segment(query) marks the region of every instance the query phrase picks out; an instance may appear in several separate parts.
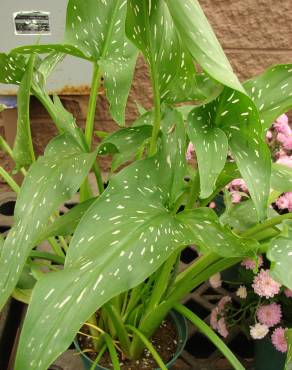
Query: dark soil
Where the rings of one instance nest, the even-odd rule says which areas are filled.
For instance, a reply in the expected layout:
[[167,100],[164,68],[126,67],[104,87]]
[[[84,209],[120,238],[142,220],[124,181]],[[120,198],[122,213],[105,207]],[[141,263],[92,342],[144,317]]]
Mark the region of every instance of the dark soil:
[[[151,339],[152,344],[166,365],[171,360],[176,352],[178,340],[176,329],[171,319],[167,318],[161,325]],[[147,349],[145,349],[140,359],[138,360],[131,360],[123,358],[119,353],[121,370],[150,370],[157,369],[158,366]],[[92,349],[92,344],[91,339],[83,335],[79,334],[77,337],[81,350]],[[99,363],[100,366],[108,369],[112,369],[111,362],[108,352],[106,352]],[[93,351],[91,352],[87,352],[86,355],[93,361],[96,357],[97,353]],[[88,333],[88,327],[82,327],[81,331],[84,333]]]

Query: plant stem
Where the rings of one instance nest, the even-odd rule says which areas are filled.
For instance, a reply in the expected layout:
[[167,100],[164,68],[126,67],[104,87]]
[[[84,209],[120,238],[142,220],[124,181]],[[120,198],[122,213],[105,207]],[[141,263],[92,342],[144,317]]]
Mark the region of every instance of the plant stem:
[[151,139],[150,142],[149,155],[151,156],[155,154],[157,149],[157,141],[160,128],[161,118],[161,110],[160,97],[156,72],[152,66],[151,68],[151,77],[153,89],[154,117],[154,121]]
[[93,68],[93,75],[91,85],[91,89],[88,106],[88,112],[86,120],[85,134],[85,138],[89,151],[91,148],[93,131],[96,107],[97,98],[98,96],[101,77],[101,73],[99,67],[97,63],[94,63]]
[[[0,138],[0,145],[1,149],[9,155],[11,159],[15,162],[15,160],[13,152],[11,148],[4,138],[1,135]],[[24,176],[25,176],[27,172],[26,171],[24,168],[21,168],[20,170],[23,175]]]
[[90,370],[96,370],[96,367],[98,363],[102,357],[107,347],[105,346],[107,345],[104,345],[99,352],[96,358],[92,364],[92,367],[91,365]]
[[33,251],[30,252],[30,257],[35,258],[37,258],[49,260],[53,262],[57,263],[61,265],[64,264],[65,260],[65,259],[63,256],[55,255],[52,254],[47,252],[42,252],[33,250]]
[[233,367],[237,370],[245,370],[242,365],[234,355],[233,353],[219,337],[207,324],[191,311],[187,308],[180,304],[174,305],[174,309],[182,315],[186,317],[196,327],[215,345],[228,360]]
[[18,185],[5,169],[2,167],[0,167],[0,176],[2,176],[5,181],[11,188],[14,192],[18,194],[20,190],[20,187]]
[[200,187],[200,181],[199,172],[198,169],[192,181],[192,183],[188,200],[186,205],[186,209],[192,209],[199,195]]
[[131,325],[129,325],[125,326],[131,330],[131,331],[135,333],[144,344],[149,351],[156,362],[160,369],[165,370],[167,370],[167,368],[163,362],[161,358],[151,343],[138,329]]
[[[85,141],[89,151],[91,150],[95,116],[96,106],[99,89],[101,78],[101,72],[97,63],[93,63],[93,73],[91,85],[91,90],[88,105],[88,109],[86,121],[85,132]],[[96,178],[99,191],[100,195],[103,192],[104,188],[100,169],[97,163],[94,164],[93,169]],[[89,187],[88,178],[87,178],[82,185],[80,189],[80,198],[81,202],[88,199],[89,195],[88,190]]]
[[109,351],[110,357],[112,362],[113,370],[120,370],[120,366],[118,356],[112,339],[110,335],[106,334],[104,334],[104,338]]
[[253,236],[258,233],[271,227],[275,226],[279,224],[283,221],[287,219],[292,219],[292,213],[289,213],[275,217],[253,227],[252,227],[241,234],[242,237],[249,237]]

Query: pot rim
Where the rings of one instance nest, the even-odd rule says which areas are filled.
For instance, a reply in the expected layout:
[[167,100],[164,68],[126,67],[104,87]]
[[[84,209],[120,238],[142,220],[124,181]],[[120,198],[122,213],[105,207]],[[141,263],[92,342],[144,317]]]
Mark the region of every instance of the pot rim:
[[[172,309],[169,313],[174,323],[177,332],[178,338],[177,348],[175,353],[171,360],[166,364],[166,367],[169,368],[173,365],[182,352],[186,344],[188,337],[188,326],[187,321],[184,316],[177,312],[173,310]],[[83,360],[88,362],[91,366],[92,365],[94,361],[93,361],[83,352],[82,351],[79,345],[77,338],[75,336],[74,343],[75,347],[78,351],[81,356],[82,356]],[[99,366],[100,370],[108,370],[110,369],[100,366],[102,365],[96,365]],[[156,369],[154,370],[158,370],[160,369]]]

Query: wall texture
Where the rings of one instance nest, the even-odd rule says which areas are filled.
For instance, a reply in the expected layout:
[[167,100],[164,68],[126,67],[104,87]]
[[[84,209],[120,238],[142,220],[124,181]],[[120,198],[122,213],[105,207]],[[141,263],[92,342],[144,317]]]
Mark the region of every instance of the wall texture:
[[[259,73],[272,64],[292,62],[292,0],[199,0],[225,51],[240,79],[245,80]],[[136,101],[146,108],[151,108],[151,88],[148,81],[147,69],[141,57],[137,64],[134,83],[131,91],[127,109],[127,122],[132,121],[137,116]],[[47,114],[37,102],[33,100],[31,110],[32,130],[36,151],[40,154],[46,144],[54,134],[55,130]],[[64,102],[67,108],[74,113],[80,126],[84,127],[87,97],[67,97]],[[97,106],[96,123],[96,128],[111,131],[115,126],[108,113],[106,99],[101,95]],[[12,166],[2,154],[0,161],[7,167]],[[106,170],[107,164],[105,162],[102,169]]]

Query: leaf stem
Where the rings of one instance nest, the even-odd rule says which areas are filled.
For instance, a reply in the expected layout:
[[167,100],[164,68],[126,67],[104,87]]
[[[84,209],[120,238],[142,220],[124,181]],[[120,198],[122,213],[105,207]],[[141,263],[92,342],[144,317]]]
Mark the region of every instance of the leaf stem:
[[200,181],[199,172],[198,169],[196,173],[194,176],[190,190],[190,192],[188,200],[186,205],[186,209],[192,209],[199,195],[200,187]]
[[241,234],[242,237],[249,237],[253,236],[258,233],[271,227],[275,226],[279,224],[283,221],[288,219],[292,219],[292,213],[286,213],[288,214],[281,215],[265,221],[262,223],[250,228]]
[[232,352],[215,332],[202,320],[195,314],[187,308],[180,304],[174,305],[174,309],[182,315],[186,317],[196,327],[215,345],[228,360],[233,367],[237,370],[245,370],[241,363],[237,359]]
[[57,263],[61,265],[64,264],[65,260],[65,257],[46,252],[42,252],[33,250],[33,251],[30,252],[30,257],[35,258],[37,258],[49,260],[53,262]]
[[97,63],[93,63],[93,74],[92,78],[91,89],[88,106],[88,112],[86,120],[85,135],[85,139],[88,146],[89,150],[91,149],[94,124],[95,115],[97,98],[98,96],[101,77],[101,74],[100,69]]
[[156,362],[160,369],[165,370],[167,370],[167,368],[163,362],[163,361],[151,343],[142,333],[142,332],[138,330],[138,329],[131,325],[126,325],[127,329],[128,328],[137,335],[144,344],[149,351]]
[[0,175],[16,194],[18,194],[20,190],[20,187],[18,185],[10,175],[4,168],[0,166]]

